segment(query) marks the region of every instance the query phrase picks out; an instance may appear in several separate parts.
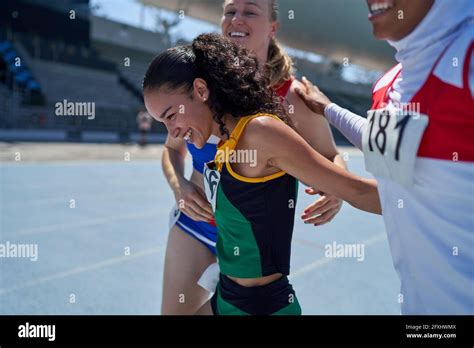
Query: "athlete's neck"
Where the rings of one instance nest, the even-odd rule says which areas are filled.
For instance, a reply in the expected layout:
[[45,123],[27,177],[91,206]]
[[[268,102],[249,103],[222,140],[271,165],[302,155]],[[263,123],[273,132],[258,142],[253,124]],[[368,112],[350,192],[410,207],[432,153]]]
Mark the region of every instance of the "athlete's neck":
[[265,72],[267,62],[269,61],[269,56],[270,44],[265,47],[257,51],[255,51],[255,56],[256,54],[259,65],[259,68],[260,72]]
[[260,72],[263,72],[268,59],[268,52],[269,50],[267,46],[267,49],[260,50],[259,52],[256,52],[257,60],[258,60],[259,68]]
[[[229,136],[230,135],[236,126],[239,120],[240,119],[236,118],[229,114],[223,116],[222,120],[224,123],[225,127],[228,131]],[[214,124],[212,134],[224,141],[228,140],[229,137],[225,134],[221,134],[220,127],[219,123],[214,122]]]

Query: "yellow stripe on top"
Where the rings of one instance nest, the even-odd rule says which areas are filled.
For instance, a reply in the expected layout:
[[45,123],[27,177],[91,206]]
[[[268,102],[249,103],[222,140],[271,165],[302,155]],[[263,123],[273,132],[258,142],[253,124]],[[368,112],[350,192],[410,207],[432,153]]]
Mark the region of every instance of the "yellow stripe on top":
[[269,181],[280,177],[286,174],[285,172],[281,171],[271,175],[262,177],[253,178],[245,177],[235,172],[232,168],[228,158],[225,158],[225,155],[230,153],[231,150],[235,150],[235,148],[245,128],[250,121],[258,117],[264,116],[268,116],[280,121],[283,122],[278,116],[270,114],[264,113],[258,113],[258,114],[241,117],[236,126],[232,132],[228,140],[223,143],[224,144],[218,146],[217,151],[215,158],[216,167],[220,172],[224,163],[225,163],[227,169],[230,174],[236,179],[243,182],[252,183],[260,183]]

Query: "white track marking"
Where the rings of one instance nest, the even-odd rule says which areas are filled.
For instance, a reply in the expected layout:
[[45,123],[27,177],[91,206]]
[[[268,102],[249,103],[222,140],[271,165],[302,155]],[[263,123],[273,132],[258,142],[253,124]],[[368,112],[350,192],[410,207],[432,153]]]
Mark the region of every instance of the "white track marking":
[[[301,277],[301,276],[318,268],[328,263],[333,262],[337,258],[326,258],[326,257],[317,260],[302,267],[297,270],[291,274],[288,278],[292,281],[297,278]],[[381,234],[378,234],[371,237],[366,240],[360,243],[366,245],[364,246],[369,246],[387,238],[385,233]]]
[[45,283],[70,276],[107,267],[139,258],[161,252],[164,250],[164,246],[159,246],[135,252],[127,256],[125,255],[118,257],[107,259],[99,262],[77,267],[64,271],[40,277],[32,280],[28,282],[11,287],[0,288],[0,295],[4,295],[4,294],[30,287]]

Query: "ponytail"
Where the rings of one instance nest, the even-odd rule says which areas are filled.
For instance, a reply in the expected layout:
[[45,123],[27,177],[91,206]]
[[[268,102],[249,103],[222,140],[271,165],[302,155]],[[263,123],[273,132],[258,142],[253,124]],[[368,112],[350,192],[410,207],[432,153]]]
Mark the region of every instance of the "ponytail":
[[268,52],[268,57],[266,65],[267,72],[270,83],[270,87],[274,87],[279,85],[290,79],[294,73],[293,62],[291,58],[284,50],[276,39],[272,38],[270,44]]

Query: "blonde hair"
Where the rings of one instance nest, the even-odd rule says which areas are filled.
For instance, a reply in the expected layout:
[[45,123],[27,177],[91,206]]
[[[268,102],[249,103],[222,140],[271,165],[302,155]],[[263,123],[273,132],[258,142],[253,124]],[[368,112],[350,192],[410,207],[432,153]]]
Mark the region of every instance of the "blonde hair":
[[293,66],[293,62],[291,58],[280,45],[276,39],[272,38],[270,43],[266,65],[267,70],[270,83],[270,88],[281,84],[290,79],[294,72]]
[[[272,38],[269,46],[267,60],[265,67],[270,83],[270,87],[274,87],[282,84],[286,81],[289,80],[294,73],[292,58],[287,54],[279,42],[274,38]],[[277,0],[268,0],[270,13],[269,13],[271,21],[278,21],[279,12],[279,8]]]

